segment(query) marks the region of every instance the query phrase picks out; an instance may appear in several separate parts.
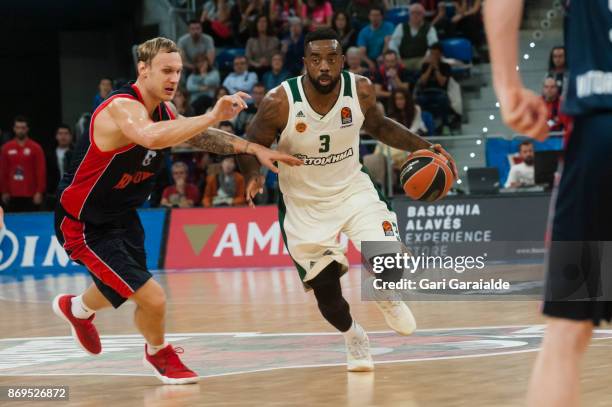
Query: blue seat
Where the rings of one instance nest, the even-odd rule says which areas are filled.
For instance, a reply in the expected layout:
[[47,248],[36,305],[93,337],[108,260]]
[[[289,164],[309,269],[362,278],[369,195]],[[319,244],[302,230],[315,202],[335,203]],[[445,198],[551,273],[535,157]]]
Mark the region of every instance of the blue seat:
[[241,56],[245,55],[245,48],[227,48],[222,51],[216,56],[216,64],[219,70],[224,71],[231,71],[233,68],[233,61],[236,56]]
[[423,110],[422,110],[421,114],[421,118],[425,125],[428,131],[428,135],[431,136],[435,135],[435,125],[433,116],[430,112]]
[[473,56],[472,49],[472,45],[470,41],[464,38],[449,38],[441,41],[444,56],[449,58],[453,58],[461,61],[465,63],[471,63]]
[[409,18],[409,9],[406,7],[399,7],[395,8],[392,8],[387,11],[384,17],[385,21],[391,22],[392,24],[396,25],[408,22]]

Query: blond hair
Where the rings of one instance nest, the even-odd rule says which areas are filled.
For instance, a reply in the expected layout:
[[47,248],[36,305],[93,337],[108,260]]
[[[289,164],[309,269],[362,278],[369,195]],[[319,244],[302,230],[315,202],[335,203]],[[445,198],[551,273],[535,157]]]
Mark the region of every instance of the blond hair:
[[150,65],[153,59],[158,53],[163,52],[169,53],[176,52],[180,52],[175,42],[169,39],[162,37],[157,37],[146,41],[138,46],[137,53],[138,62],[142,61],[143,62],[148,65]]

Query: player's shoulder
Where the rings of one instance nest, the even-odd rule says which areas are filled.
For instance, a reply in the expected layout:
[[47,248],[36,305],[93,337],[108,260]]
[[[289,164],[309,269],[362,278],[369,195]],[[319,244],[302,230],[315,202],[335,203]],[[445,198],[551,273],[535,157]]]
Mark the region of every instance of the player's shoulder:
[[272,89],[267,92],[264,98],[264,102],[267,104],[278,105],[288,104],[288,99],[287,94],[283,85],[281,84]]

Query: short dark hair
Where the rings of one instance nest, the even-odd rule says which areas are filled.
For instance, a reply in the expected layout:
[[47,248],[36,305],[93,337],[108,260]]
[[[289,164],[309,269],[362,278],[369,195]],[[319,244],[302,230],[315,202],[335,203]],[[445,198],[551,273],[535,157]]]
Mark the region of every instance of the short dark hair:
[[72,134],[72,130],[67,124],[63,123],[62,123],[58,125],[56,129],[56,133],[59,129],[67,129],[70,134]]
[[195,19],[192,19],[188,21],[188,25],[197,24],[201,25],[201,22],[199,20]]
[[428,48],[431,50],[438,50],[442,53],[443,53],[443,49],[441,43],[439,42],[437,42],[433,44]]
[[533,145],[533,142],[530,140],[523,140],[519,145],[519,151],[521,150],[522,146],[528,146]]
[[232,131],[235,129],[234,125],[229,121],[223,121],[219,123],[219,128],[224,127],[222,126],[227,126],[231,127]]
[[384,56],[391,55],[398,56],[398,53],[394,50],[388,49],[390,50],[385,51],[383,55]]
[[380,12],[384,17],[385,11],[384,7],[380,6],[372,6],[374,7],[370,7],[370,10],[369,8],[368,13],[374,10],[380,11]]
[[261,82],[256,82],[258,83],[254,84],[253,88],[257,87],[264,88],[265,91],[266,87],[265,84]]
[[340,42],[337,32],[331,28],[325,27],[326,28],[321,28],[314,31],[309,32],[305,37],[304,43],[305,51],[307,48],[309,43],[311,42],[323,40],[335,40]]
[[22,115],[18,115],[14,117],[13,123],[20,122],[25,122],[29,127],[29,120],[26,116]]

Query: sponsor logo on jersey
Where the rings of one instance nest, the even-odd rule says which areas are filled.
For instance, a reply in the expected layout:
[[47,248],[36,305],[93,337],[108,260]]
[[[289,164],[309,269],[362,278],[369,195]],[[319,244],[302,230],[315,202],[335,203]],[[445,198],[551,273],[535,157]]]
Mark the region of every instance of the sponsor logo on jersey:
[[296,118],[305,118],[305,116],[303,112],[303,111],[300,110],[296,115]]
[[296,131],[300,133],[303,133],[305,130],[306,132],[307,127],[306,123],[302,122],[298,122],[295,127]]
[[304,162],[304,165],[313,165],[322,166],[339,162],[349,157],[353,156],[353,149],[352,147],[341,153],[329,155],[324,157],[310,157],[306,155],[302,154],[295,154],[294,156]]
[[343,107],[341,111],[341,122],[342,126],[347,126],[352,124],[352,112],[350,108],[348,107]]
[[383,221],[382,224],[382,226],[385,236],[394,236],[394,233],[392,224],[388,221]]
[[112,189],[125,189],[128,185],[133,184],[138,184],[148,179],[154,175],[154,172],[138,171],[137,173],[131,174],[124,173],[120,180]]

